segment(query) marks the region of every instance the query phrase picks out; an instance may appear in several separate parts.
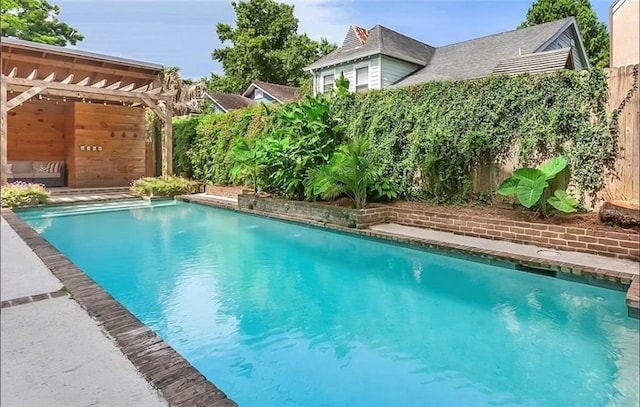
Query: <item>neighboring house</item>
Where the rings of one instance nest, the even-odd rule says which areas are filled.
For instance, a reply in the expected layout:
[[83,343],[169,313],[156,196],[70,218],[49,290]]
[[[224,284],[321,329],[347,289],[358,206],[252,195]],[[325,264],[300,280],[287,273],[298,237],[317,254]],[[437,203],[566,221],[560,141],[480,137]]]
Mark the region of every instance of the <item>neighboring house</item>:
[[349,90],[353,92],[404,86],[425,82],[475,79],[492,75],[547,72],[562,69],[587,69],[589,65],[581,36],[574,18],[570,17],[561,20],[479,38],[441,47],[434,47],[379,25],[368,30],[355,26],[350,27],[341,47],[304,69],[312,73],[314,94],[327,92],[334,88],[336,79],[342,74],[349,80]]
[[640,63],[640,1],[636,0],[615,0],[610,7],[610,67],[633,65]]
[[213,104],[214,108],[212,113],[226,113],[232,110],[248,107],[256,103],[253,100],[240,95],[231,94],[227,93],[215,92],[207,92],[206,95]]
[[243,94],[243,96],[253,100],[255,103],[270,103],[275,102],[281,104],[289,102],[298,101],[300,97],[298,89],[294,87],[282,85],[259,81],[253,81],[251,84]]
[[253,81],[247,89],[242,95],[214,92],[208,92],[207,96],[212,102],[214,106],[214,113],[225,113],[229,111],[242,108],[261,103],[273,103],[282,104],[299,100],[300,96],[297,88],[288,86],[259,81]]

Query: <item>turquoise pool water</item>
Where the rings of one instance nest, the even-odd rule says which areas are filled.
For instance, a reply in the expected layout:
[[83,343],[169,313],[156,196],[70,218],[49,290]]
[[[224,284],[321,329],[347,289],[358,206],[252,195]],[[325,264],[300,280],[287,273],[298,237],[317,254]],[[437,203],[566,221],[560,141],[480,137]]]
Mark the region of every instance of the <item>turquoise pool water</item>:
[[95,206],[86,206],[83,214],[74,215],[78,207],[23,212],[19,215],[241,406],[635,406],[638,402],[638,321],[626,317],[624,293],[337,233],[181,202],[148,207],[113,204],[107,212],[91,213]]

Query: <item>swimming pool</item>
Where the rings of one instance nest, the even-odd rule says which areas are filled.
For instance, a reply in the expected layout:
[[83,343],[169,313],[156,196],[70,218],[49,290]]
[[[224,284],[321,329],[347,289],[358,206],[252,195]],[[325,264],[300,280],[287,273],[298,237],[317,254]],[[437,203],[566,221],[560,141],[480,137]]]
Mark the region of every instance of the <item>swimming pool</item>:
[[86,207],[83,214],[74,215],[78,208],[58,208],[21,212],[20,216],[241,406],[298,406],[529,405],[552,406],[638,405],[638,321],[626,317],[624,293],[361,238],[203,206],[179,202],[126,209],[127,205],[104,212],[92,212],[93,206]]

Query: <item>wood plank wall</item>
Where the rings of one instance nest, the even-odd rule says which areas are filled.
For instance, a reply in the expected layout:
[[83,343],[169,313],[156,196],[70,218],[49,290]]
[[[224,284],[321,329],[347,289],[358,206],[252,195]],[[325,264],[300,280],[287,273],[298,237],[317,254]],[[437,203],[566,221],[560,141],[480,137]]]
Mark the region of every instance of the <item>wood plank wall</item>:
[[8,112],[7,126],[8,130],[7,155],[7,160],[32,161],[52,161],[65,159],[64,137],[65,121],[65,103],[59,102],[58,104],[44,99],[40,100],[36,97]]
[[[616,164],[616,170],[617,174],[608,178],[606,186],[602,194],[602,200],[633,200],[638,201],[640,197],[640,109],[640,89],[636,89],[632,97],[626,105],[619,117],[619,142],[620,152]],[[617,108],[627,95],[634,82],[634,64],[623,67],[617,67],[608,69],[610,97],[608,108],[610,112]],[[638,70],[638,65],[635,66]]]
[[[145,128],[144,113],[143,108],[84,103],[76,102],[74,106],[74,113],[73,136],[68,140],[67,159],[72,161],[74,170],[69,178],[69,187],[97,187],[128,186],[132,180],[145,176]],[[94,151],[93,146],[102,147],[102,151]],[[80,146],[85,146],[84,152]]]

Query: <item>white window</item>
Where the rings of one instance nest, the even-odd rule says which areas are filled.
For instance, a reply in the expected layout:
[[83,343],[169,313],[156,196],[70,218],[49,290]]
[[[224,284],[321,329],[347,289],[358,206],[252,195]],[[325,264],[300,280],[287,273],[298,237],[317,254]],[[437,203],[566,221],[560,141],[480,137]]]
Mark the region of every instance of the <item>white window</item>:
[[261,99],[264,97],[263,91],[260,89],[255,89],[254,96],[254,100]]
[[327,93],[334,89],[334,85],[335,81],[334,76],[333,74],[331,74],[323,76],[323,93]]
[[369,82],[368,67],[362,67],[356,69],[356,92],[360,92],[365,91],[369,89]]

